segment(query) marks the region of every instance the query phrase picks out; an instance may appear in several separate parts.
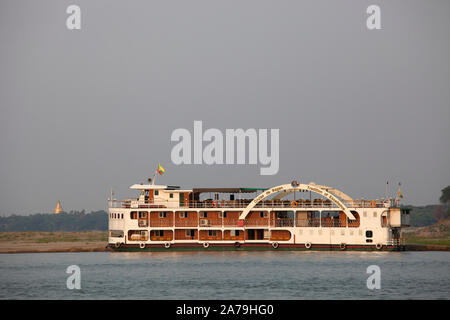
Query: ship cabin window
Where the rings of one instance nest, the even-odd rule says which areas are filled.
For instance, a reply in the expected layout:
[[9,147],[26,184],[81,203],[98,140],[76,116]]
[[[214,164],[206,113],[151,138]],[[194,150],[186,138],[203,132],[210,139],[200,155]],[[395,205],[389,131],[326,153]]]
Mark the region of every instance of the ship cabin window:
[[121,215],[121,219],[123,219],[123,212]]
[[186,237],[195,237],[195,230],[186,230]]
[[365,234],[367,239],[366,238],[366,243],[371,243],[374,241],[371,239],[373,236],[373,232],[371,230],[367,230]]
[[401,209],[401,214],[404,215],[402,214],[409,215],[411,210],[411,209]]
[[235,236],[239,236],[240,232],[240,230],[231,230],[230,234],[233,238]]
[[207,212],[200,212],[200,218],[207,218]]
[[155,230],[154,233],[155,231],[155,236],[158,237],[163,237],[164,235],[164,230]]
[[282,212],[277,212],[276,215],[276,217],[280,219],[284,219],[288,218],[288,213],[284,211],[280,211]]
[[130,211],[130,218],[133,219],[137,219],[138,214],[137,213],[136,211],[132,211],[131,213]]
[[123,230],[110,230],[110,237],[123,237]]
[[142,219],[146,219],[147,217],[147,212],[139,212],[139,218]]
[[208,230],[208,236],[211,237],[215,237],[217,234],[216,230]]
[[218,215],[222,218],[226,218],[227,216],[227,212],[222,212]]
[[129,230],[128,233],[128,239],[132,241],[147,241],[148,239],[148,231],[144,230],[140,231],[141,230]]
[[159,218],[166,218],[167,216],[167,212],[159,212]]
[[381,225],[383,228],[387,227],[388,221],[387,222],[387,217],[386,213],[383,213],[381,216]]
[[179,214],[180,218],[187,218],[187,212],[180,212]]
[[159,194],[159,190],[155,190],[154,193],[155,196],[158,196]]
[[268,212],[263,211],[265,212],[260,212],[260,218],[267,218],[268,216]]
[[173,198],[173,193],[170,193],[169,196],[171,198]]

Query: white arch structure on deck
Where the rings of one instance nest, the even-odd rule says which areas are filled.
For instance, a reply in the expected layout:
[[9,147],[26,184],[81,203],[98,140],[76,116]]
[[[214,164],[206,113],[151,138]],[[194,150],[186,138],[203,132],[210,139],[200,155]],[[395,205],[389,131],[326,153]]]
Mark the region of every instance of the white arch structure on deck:
[[[335,188],[323,185],[316,185],[315,183],[311,182],[308,184],[311,185],[318,187],[335,195],[341,198],[346,201],[352,202],[353,200],[352,198],[343,192]],[[284,192],[277,194],[274,198],[273,196],[273,200],[278,200],[283,198],[297,190],[290,189],[292,190],[285,190]]]
[[247,216],[250,211],[261,201],[267,197],[276,193],[286,191],[291,191],[289,192],[297,191],[301,191],[305,190],[314,192],[321,195],[336,204],[346,215],[350,220],[357,220],[354,216],[350,211],[336,196],[314,184],[300,184],[296,185],[288,184],[284,184],[269,189],[262,193],[251,201],[250,203],[244,210],[239,217],[240,220],[244,220]]

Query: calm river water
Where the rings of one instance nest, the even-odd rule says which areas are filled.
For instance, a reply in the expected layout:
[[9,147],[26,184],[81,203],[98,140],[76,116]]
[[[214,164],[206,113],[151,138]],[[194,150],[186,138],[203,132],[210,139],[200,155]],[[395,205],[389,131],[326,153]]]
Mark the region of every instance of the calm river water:
[[[450,252],[249,252],[191,252],[117,253],[47,253],[25,254],[0,254],[0,299],[448,299],[450,291]],[[81,290],[68,290],[66,283],[69,274],[65,272],[69,265],[78,265],[81,271]],[[381,289],[372,290],[367,289],[367,268],[371,265],[378,265],[381,271]]]

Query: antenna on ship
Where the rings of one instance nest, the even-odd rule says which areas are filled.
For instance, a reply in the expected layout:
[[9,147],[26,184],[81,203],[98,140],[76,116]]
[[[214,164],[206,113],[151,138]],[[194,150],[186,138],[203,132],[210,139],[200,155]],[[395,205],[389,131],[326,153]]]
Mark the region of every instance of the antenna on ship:
[[110,189],[110,198],[108,200],[109,202],[109,206],[112,207],[114,199],[114,192],[112,186]]
[[388,199],[389,195],[389,183],[387,180],[386,184],[385,197],[385,199]]
[[156,170],[153,176],[153,181],[151,184],[152,179],[151,178],[147,179],[149,180],[149,184],[155,185],[153,184],[155,184],[156,176],[157,171]]

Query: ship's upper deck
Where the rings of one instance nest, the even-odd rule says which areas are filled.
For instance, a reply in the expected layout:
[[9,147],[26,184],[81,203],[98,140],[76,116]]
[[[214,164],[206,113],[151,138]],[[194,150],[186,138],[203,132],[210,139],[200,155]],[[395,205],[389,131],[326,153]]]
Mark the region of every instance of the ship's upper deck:
[[[328,210],[333,209],[344,210],[352,208],[380,208],[399,207],[399,199],[353,199],[338,189],[313,183],[301,185],[294,181],[289,185],[284,185],[272,188],[249,188],[245,187],[225,188],[204,188],[182,189],[178,186],[142,184],[134,184],[129,188],[140,191],[139,197],[121,201],[110,199],[109,208],[137,208],[198,209],[210,208],[215,209],[244,209],[248,207],[255,208],[279,208],[308,209],[312,208]],[[291,200],[283,199],[290,196]]]

